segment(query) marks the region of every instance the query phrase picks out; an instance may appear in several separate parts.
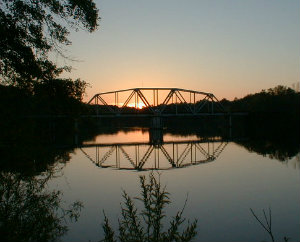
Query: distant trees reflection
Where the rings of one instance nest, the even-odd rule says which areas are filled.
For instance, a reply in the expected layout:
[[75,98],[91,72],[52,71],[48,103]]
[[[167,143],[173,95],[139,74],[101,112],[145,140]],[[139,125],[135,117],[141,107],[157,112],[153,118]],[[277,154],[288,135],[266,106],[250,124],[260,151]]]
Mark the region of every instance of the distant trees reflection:
[[52,174],[47,174],[46,176],[25,178],[20,174],[8,172],[0,172],[0,197],[1,201],[0,206],[0,232],[2,241],[53,241],[63,235],[67,230],[66,219],[73,219],[77,220],[82,204],[79,202],[75,202],[67,208],[62,207],[61,195],[61,191],[49,191],[46,189],[46,185]]
[[42,172],[51,170],[55,169],[59,165],[65,165],[70,159],[70,154],[73,152],[72,149],[58,149],[55,147],[44,145],[39,145],[27,144],[21,145],[19,144],[15,146],[5,147],[1,147],[1,156],[2,161],[0,164],[0,169],[3,171],[15,172],[20,173],[25,176],[29,176],[38,175]]
[[284,140],[280,142],[279,141],[261,140],[249,140],[247,141],[237,141],[235,142],[244,147],[251,152],[254,152],[260,155],[267,156],[271,159],[275,159],[282,162],[286,161],[294,157],[298,154],[299,154],[299,146],[290,140]]

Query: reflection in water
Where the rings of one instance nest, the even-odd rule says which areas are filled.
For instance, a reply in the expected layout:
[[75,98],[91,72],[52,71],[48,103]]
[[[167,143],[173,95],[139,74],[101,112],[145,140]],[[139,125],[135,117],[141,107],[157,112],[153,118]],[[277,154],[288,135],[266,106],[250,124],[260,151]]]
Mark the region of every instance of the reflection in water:
[[[110,167],[119,169],[136,170],[165,169],[188,167],[188,166],[201,164],[214,161],[222,152],[228,143],[221,140],[212,138],[212,139],[184,141],[165,142],[154,144],[151,142],[147,143],[139,142],[130,143],[98,144],[90,144],[82,145],[80,149],[85,155],[89,159],[97,166],[103,168]],[[94,156],[90,155],[94,149]]]
[[61,191],[46,191],[46,183],[52,178],[52,174],[39,178],[35,177],[29,178],[25,178],[16,173],[4,172],[0,172],[0,197],[1,201],[0,206],[0,229],[1,239],[4,241],[53,241],[66,233],[67,229],[65,222],[67,218],[73,218],[77,220],[80,210],[82,206],[80,202],[76,202],[67,209],[63,208],[61,205]]
[[[210,162],[215,160],[225,148],[229,140],[218,136],[208,137],[201,136],[197,133],[182,134],[177,131],[174,136],[170,131],[166,134],[161,130],[149,130],[134,128],[136,129],[118,130],[114,134],[108,133],[103,133],[96,136],[93,140],[85,141],[78,146],[85,155],[90,160],[99,167],[105,168],[110,167],[118,169],[139,170],[163,169],[180,168]],[[287,143],[277,139],[273,140],[254,140],[246,138],[236,139],[232,141],[242,146],[250,151],[282,162],[286,164],[294,162],[293,166],[299,169],[299,161],[292,158],[299,154],[299,147],[296,142],[292,139]]]
[[72,147],[66,145],[61,147],[52,145],[47,145],[39,143],[30,144],[30,139],[27,144],[25,139],[23,143],[19,144],[15,144],[7,146],[0,146],[1,159],[0,166],[0,171],[5,171],[9,172],[20,173],[25,176],[31,176],[38,175],[43,172],[47,171],[47,172],[61,166],[65,166],[67,162],[71,159],[71,155],[73,151]]
[[269,139],[264,140],[258,139],[260,140],[252,140],[250,139],[242,141],[238,141],[234,142],[245,148],[250,152],[254,152],[260,155],[269,157],[270,159],[274,159],[279,161],[284,164],[292,163],[291,165],[296,169],[300,169],[299,154],[299,141],[291,138],[290,140],[283,139],[267,140]]

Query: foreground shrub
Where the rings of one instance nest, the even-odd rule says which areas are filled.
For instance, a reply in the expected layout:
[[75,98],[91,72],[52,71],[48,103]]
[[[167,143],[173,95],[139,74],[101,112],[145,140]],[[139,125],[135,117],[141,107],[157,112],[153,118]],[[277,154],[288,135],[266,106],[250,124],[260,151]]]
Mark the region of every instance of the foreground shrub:
[[131,241],[191,241],[196,235],[197,220],[194,220],[191,224],[188,220],[187,228],[181,230],[180,225],[184,224],[185,218],[182,217],[186,202],[181,210],[173,217],[169,223],[169,228],[163,231],[163,219],[167,216],[164,210],[167,204],[171,203],[168,192],[161,185],[160,179],[155,177],[153,173],[150,172],[148,182],[144,176],[140,176],[140,182],[141,192],[139,197],[133,198],[143,203],[143,209],[139,212],[134,203],[133,199],[123,190],[124,205],[121,205],[122,217],[119,221],[118,235],[116,237],[114,231],[111,227],[108,219],[104,213],[104,222],[102,226],[105,236],[102,241],[117,241],[116,238],[120,241],[124,242]]

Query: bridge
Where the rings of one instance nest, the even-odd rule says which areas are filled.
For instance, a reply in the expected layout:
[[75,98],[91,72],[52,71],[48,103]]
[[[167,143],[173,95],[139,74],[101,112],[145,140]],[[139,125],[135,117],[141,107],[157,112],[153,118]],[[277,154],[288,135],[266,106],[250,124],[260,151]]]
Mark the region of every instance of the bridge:
[[116,117],[120,116],[125,117],[133,116],[148,117],[159,116],[159,117],[182,116],[206,116],[211,115],[215,116],[220,115],[228,115],[223,106],[215,96],[213,93],[201,92],[202,91],[189,90],[177,88],[134,88],[129,89],[100,93],[96,94],[89,100],[88,104],[95,106],[96,116],[103,117]]
[[204,138],[196,140],[175,141],[163,142],[159,144],[154,144],[150,142],[132,142],[107,144],[103,143],[83,144],[79,146],[80,149],[87,158],[98,167],[103,168],[109,168],[107,167],[123,170],[135,170],[139,171],[152,170],[167,170],[177,168],[181,168],[203,164],[215,161],[223,151],[228,143],[228,141],[218,138]]

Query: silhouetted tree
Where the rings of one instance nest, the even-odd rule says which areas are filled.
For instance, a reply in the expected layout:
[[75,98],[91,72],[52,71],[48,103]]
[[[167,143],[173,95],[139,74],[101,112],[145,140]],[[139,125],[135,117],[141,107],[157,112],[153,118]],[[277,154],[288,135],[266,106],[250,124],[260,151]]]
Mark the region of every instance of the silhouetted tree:
[[92,33],[98,26],[98,11],[93,0],[80,1],[76,0],[43,0],[39,1],[33,0],[0,0],[0,72],[1,82],[12,85],[17,85],[31,90],[33,82],[42,82],[55,79],[62,71],[71,69],[68,67],[59,67],[49,59],[49,53],[54,50],[63,55],[61,46],[72,44],[68,38],[69,30],[83,28]]
[[300,94],[292,89],[284,86],[279,85],[273,88],[266,90],[262,90],[260,93],[250,94],[242,98],[238,99],[237,98],[230,102],[226,100],[221,101],[224,106],[225,106],[227,110],[234,112],[264,113],[299,113],[300,98]]
[[82,102],[81,103],[86,88],[88,84],[84,81],[77,79],[74,81],[70,79],[55,78],[50,80],[45,80],[42,82],[31,83],[30,90],[19,86],[10,86],[0,85],[0,115],[2,118],[9,119],[22,116],[35,115],[48,115],[52,114],[75,115],[79,113],[84,106]]

